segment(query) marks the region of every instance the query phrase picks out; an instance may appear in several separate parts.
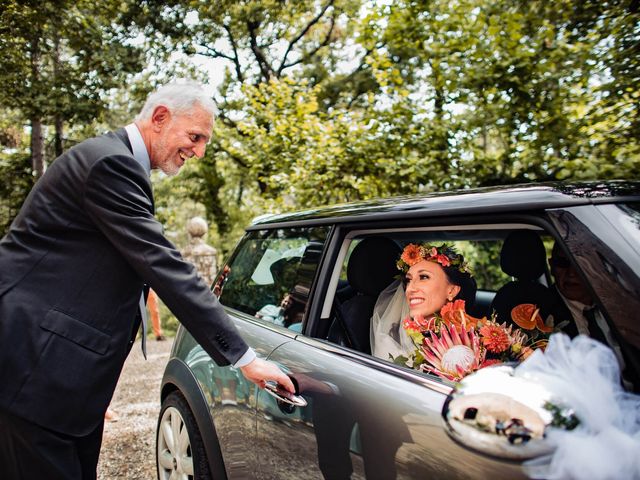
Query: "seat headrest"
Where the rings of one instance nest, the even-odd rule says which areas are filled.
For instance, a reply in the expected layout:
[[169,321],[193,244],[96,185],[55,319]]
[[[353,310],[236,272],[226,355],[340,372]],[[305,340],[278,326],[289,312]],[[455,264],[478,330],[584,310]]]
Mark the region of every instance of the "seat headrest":
[[298,265],[300,261],[300,257],[293,257],[285,258],[287,257],[279,259],[275,262],[269,267],[273,278],[275,283],[282,283],[288,280],[288,284],[292,284],[294,279],[290,278],[296,272]]
[[531,230],[517,230],[508,234],[503,244],[500,256],[500,265],[502,270],[508,275],[514,277],[519,280],[533,280],[538,278],[546,271],[546,252],[542,241],[537,233]]
[[347,268],[347,277],[350,285],[357,291],[369,295],[378,295],[384,288],[390,284],[399,273],[396,264],[401,252],[400,246],[390,239],[382,237],[372,237],[364,239],[356,246],[351,254]]

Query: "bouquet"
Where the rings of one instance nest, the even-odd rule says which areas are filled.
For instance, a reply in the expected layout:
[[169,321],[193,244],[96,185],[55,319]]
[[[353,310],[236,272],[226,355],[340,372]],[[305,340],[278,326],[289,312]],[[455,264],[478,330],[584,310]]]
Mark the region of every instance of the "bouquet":
[[427,319],[419,315],[412,319],[408,317],[402,322],[402,326],[414,343],[416,350],[410,357],[397,357],[392,361],[453,381],[458,381],[470,373],[484,367],[505,362],[521,362],[537,348],[544,348],[553,329],[546,326],[535,305],[531,304],[522,304],[515,307],[510,314],[516,326],[499,323],[495,317],[478,319],[466,314],[463,299],[448,303],[442,308],[439,314]]

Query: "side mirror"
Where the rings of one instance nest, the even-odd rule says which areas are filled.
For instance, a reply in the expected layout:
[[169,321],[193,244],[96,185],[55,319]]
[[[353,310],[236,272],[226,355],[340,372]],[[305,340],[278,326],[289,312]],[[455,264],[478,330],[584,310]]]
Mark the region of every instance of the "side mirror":
[[550,453],[554,450],[545,437],[549,427],[571,430],[580,424],[572,409],[548,387],[527,379],[526,375],[515,377],[513,365],[499,365],[482,369],[462,379],[450,394],[444,404],[442,413],[449,435],[460,444],[484,454],[502,459],[522,461]]

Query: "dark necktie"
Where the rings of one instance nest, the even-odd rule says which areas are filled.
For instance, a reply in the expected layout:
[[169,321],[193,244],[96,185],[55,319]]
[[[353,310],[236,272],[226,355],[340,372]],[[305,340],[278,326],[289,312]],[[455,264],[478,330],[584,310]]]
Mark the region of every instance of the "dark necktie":
[[147,359],[146,350],[146,341],[147,323],[148,319],[145,302],[144,295],[145,294],[141,294],[139,305],[141,317],[141,347],[144,358]]
[[608,346],[609,346],[605,334],[598,324],[596,317],[596,313],[597,307],[585,307],[583,311],[583,316],[587,319],[590,337]]

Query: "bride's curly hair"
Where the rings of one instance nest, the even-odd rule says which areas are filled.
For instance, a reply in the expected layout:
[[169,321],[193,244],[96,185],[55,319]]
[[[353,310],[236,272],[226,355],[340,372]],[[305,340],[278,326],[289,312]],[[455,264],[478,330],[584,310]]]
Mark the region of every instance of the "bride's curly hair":
[[474,278],[467,272],[463,272],[453,266],[449,266],[447,267],[442,267],[450,283],[459,286],[460,290],[454,299],[455,300],[459,299],[464,300],[467,308],[474,304],[477,288],[477,284]]

